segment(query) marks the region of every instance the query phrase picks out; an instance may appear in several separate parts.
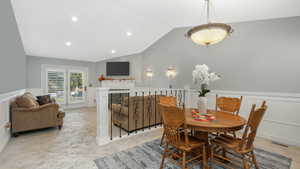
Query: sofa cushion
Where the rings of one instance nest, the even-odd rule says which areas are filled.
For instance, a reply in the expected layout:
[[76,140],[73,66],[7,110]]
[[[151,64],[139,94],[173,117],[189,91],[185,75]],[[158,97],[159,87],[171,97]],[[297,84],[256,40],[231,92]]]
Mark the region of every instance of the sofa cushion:
[[38,105],[42,105],[47,104],[52,102],[50,96],[51,95],[45,95],[41,96],[37,96],[37,102],[40,104]]
[[24,95],[22,96],[20,96],[16,98],[16,101],[15,101],[18,106],[18,107],[23,108],[35,108],[39,107],[38,103],[32,98],[30,96]]
[[31,93],[30,92],[26,92],[25,94],[24,92],[24,96],[25,96],[29,97],[36,106],[37,107],[39,107],[39,103],[37,102],[37,98]]
[[37,100],[37,99],[32,93],[28,92],[24,93],[24,97],[25,96],[31,97],[33,100]]

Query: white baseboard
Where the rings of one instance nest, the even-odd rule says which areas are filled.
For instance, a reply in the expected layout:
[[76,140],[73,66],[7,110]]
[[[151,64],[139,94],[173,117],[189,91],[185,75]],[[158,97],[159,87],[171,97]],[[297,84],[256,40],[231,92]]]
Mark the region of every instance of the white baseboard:
[[265,133],[261,134],[258,134],[259,137],[265,138],[267,139],[275,142],[278,143],[285,145],[288,145],[286,146],[290,145],[300,147],[300,143],[298,139],[298,141],[294,140],[291,140],[287,138],[283,138],[281,137],[275,136]]

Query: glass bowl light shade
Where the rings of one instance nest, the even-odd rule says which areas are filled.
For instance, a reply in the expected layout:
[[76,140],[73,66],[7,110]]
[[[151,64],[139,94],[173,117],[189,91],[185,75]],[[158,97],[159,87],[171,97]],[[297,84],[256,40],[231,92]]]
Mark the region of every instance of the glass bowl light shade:
[[200,45],[204,45],[206,46],[218,43],[225,39],[229,34],[233,31],[230,25],[225,24],[221,23],[210,23],[206,24],[194,27],[188,31],[187,36],[195,43]]

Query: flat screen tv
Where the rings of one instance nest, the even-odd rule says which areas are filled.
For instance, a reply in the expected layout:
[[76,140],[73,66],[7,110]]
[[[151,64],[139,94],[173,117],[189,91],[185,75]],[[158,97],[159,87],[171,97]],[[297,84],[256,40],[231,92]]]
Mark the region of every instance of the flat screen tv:
[[106,65],[106,75],[109,76],[129,76],[130,72],[130,66],[129,62],[107,62]]

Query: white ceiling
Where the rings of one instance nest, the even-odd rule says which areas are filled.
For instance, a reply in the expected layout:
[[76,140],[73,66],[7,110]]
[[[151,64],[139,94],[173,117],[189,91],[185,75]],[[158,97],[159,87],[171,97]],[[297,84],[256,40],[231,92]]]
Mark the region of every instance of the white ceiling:
[[[28,55],[90,61],[98,61],[113,57],[117,57],[141,52],[165,34],[175,27],[197,25],[204,22],[204,0],[11,0],[12,2],[25,50]],[[266,19],[295,16],[300,16],[300,0],[212,0],[212,20],[222,22],[235,22]],[[74,16],[78,16],[78,22],[74,23],[71,18]],[[129,38],[125,33],[129,31],[133,34]],[[64,44],[69,41],[73,44],[68,47]],[[112,54],[112,49],[117,52]]]

